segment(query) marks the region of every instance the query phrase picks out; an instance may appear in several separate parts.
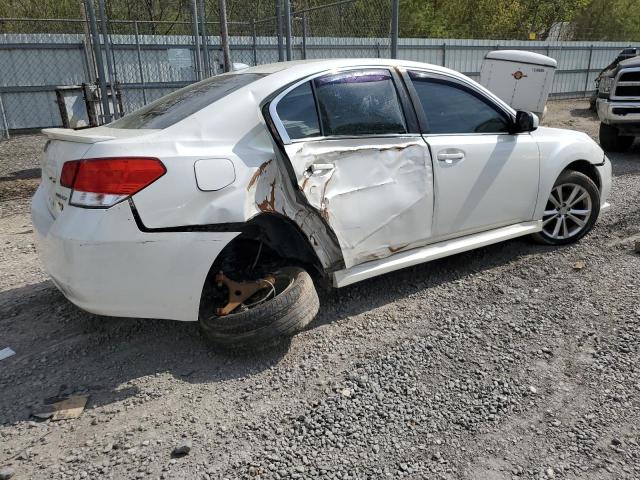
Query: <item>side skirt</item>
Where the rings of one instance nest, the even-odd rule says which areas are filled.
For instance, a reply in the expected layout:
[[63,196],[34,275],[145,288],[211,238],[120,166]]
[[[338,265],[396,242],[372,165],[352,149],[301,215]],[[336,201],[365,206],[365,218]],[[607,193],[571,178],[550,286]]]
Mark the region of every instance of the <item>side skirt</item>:
[[520,223],[505,227],[436,243],[399,253],[386,258],[372,261],[334,272],[332,276],[334,286],[339,288],[370,278],[401,269],[492,244],[541,231],[542,227],[542,220]]

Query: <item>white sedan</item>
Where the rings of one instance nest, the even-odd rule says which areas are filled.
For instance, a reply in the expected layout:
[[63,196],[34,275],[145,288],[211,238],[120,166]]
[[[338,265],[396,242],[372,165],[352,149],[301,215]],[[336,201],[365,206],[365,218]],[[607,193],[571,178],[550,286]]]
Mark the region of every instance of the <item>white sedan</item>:
[[312,279],[340,287],[388,272],[523,235],[554,246],[575,242],[589,232],[604,208],[611,184],[611,165],[600,147],[584,133],[540,127],[536,115],[515,111],[489,91],[458,72],[429,64],[381,59],[346,59],[279,63],[216,76],[174,92],[106,126],[84,130],[46,129],[48,140],[43,157],[42,182],[31,202],[39,256],[55,284],[69,300],[85,310],[104,315],[198,321],[215,344],[229,348],[266,346],[303,328],[318,312],[318,299]]

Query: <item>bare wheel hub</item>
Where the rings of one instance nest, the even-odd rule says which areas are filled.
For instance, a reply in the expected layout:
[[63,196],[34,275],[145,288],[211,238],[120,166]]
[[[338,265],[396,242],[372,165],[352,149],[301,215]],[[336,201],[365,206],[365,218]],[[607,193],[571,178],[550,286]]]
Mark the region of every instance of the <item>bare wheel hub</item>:
[[264,278],[254,281],[237,282],[225,276],[222,271],[215,276],[215,281],[219,287],[226,286],[228,291],[228,303],[223,307],[216,309],[216,315],[221,316],[228,315],[261,290],[268,289],[273,290],[276,281],[275,277],[270,275]]

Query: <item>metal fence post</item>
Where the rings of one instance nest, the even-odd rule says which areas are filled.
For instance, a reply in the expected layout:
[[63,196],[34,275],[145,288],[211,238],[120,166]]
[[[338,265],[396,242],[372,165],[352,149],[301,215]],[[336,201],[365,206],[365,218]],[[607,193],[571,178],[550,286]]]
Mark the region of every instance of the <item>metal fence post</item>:
[[287,61],[292,61],[292,56],[291,19],[291,9],[290,0],[284,0],[284,16],[285,24],[286,46],[286,57]]
[[89,24],[87,16],[86,7],[84,3],[81,3],[81,11],[83,20],[83,31],[84,35],[83,44],[83,51],[85,55],[85,60],[87,67],[87,75],[89,83],[95,83],[97,75],[95,70],[96,64],[92,48],[91,47],[91,37],[89,29]]
[[447,48],[446,42],[443,42],[442,47],[442,66],[446,67],[446,58]]
[[593,54],[594,46],[595,45],[591,44],[589,52],[588,64],[587,69],[585,81],[585,85],[584,94],[585,98],[587,96],[589,81],[591,71],[592,63],[592,58]]
[[98,82],[100,91],[103,114],[103,121],[109,123],[112,118],[109,105],[104,66],[100,46],[100,40],[97,27],[93,0],[84,0],[87,14],[88,16],[94,51],[94,55],[98,72]]
[[302,28],[302,59],[305,60],[307,59],[307,21],[306,14],[304,11],[301,16]]
[[254,66],[257,65],[257,38],[256,23],[255,19],[252,19],[252,44],[253,60]]
[[0,138],[1,140],[4,134],[6,140],[10,138],[9,127],[4,107],[2,99],[2,95],[0,93],[0,126],[3,126],[0,129]]
[[118,120],[119,116],[119,112],[116,92],[115,83],[114,67],[109,35],[106,17],[105,0],[99,0],[99,12],[101,17],[100,24],[101,22],[102,39],[106,58],[107,68],[109,79],[109,86],[111,93],[111,102],[113,106],[113,117]]
[[390,33],[391,37],[391,59],[397,59],[398,35],[399,11],[399,0],[392,0],[391,5],[392,10],[391,13],[391,29]]
[[278,54],[278,62],[284,61],[283,31],[282,19],[281,4],[281,0],[275,0],[275,4],[276,10],[275,14],[276,16],[277,40]]
[[195,72],[196,80],[198,81],[202,79],[202,67],[200,46],[199,31],[198,26],[197,9],[196,0],[191,0],[192,33],[194,41],[194,54]]
[[231,60],[229,40],[227,20],[226,5],[226,0],[219,0],[219,12],[220,30],[221,44],[223,55],[223,59],[224,71],[228,72],[233,70]]
[[200,32],[202,39],[203,69],[203,77],[207,77],[211,75],[210,61],[209,54],[208,41],[208,37],[206,31],[205,1],[206,0],[200,0],[199,5]]
[[142,88],[143,104],[145,105],[147,104],[146,91],[144,84],[145,84],[141,55],[141,49],[140,45],[139,36],[138,22],[134,20],[134,26],[135,40],[137,53],[137,57],[139,69],[139,73],[140,81]]

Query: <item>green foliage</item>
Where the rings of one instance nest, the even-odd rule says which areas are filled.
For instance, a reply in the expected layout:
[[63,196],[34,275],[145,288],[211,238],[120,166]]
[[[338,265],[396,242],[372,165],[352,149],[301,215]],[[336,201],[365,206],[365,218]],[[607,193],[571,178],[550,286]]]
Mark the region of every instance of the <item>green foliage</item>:
[[[532,33],[536,39],[545,39],[554,25],[562,24],[562,30],[570,39],[585,40],[640,41],[640,0],[400,0],[400,37],[506,39],[528,39]],[[305,25],[308,35],[386,37],[389,31],[391,0],[356,0],[351,4],[315,10],[314,7],[332,3],[336,0],[291,0],[292,10],[296,12],[307,11]],[[163,34],[190,34],[191,0],[107,0],[107,11],[111,19],[151,21],[139,24],[140,33]],[[229,30],[232,35],[252,35],[251,20],[258,20],[256,31],[258,35],[275,35],[275,0],[227,0]],[[0,0],[0,17],[61,18],[82,19],[81,0]],[[82,31],[81,23],[0,22],[0,32]],[[219,0],[205,0],[205,7],[212,34],[216,32]],[[115,33],[131,32],[132,25],[113,23],[112,28]],[[301,36],[302,22],[301,16],[293,16],[293,33]]]

